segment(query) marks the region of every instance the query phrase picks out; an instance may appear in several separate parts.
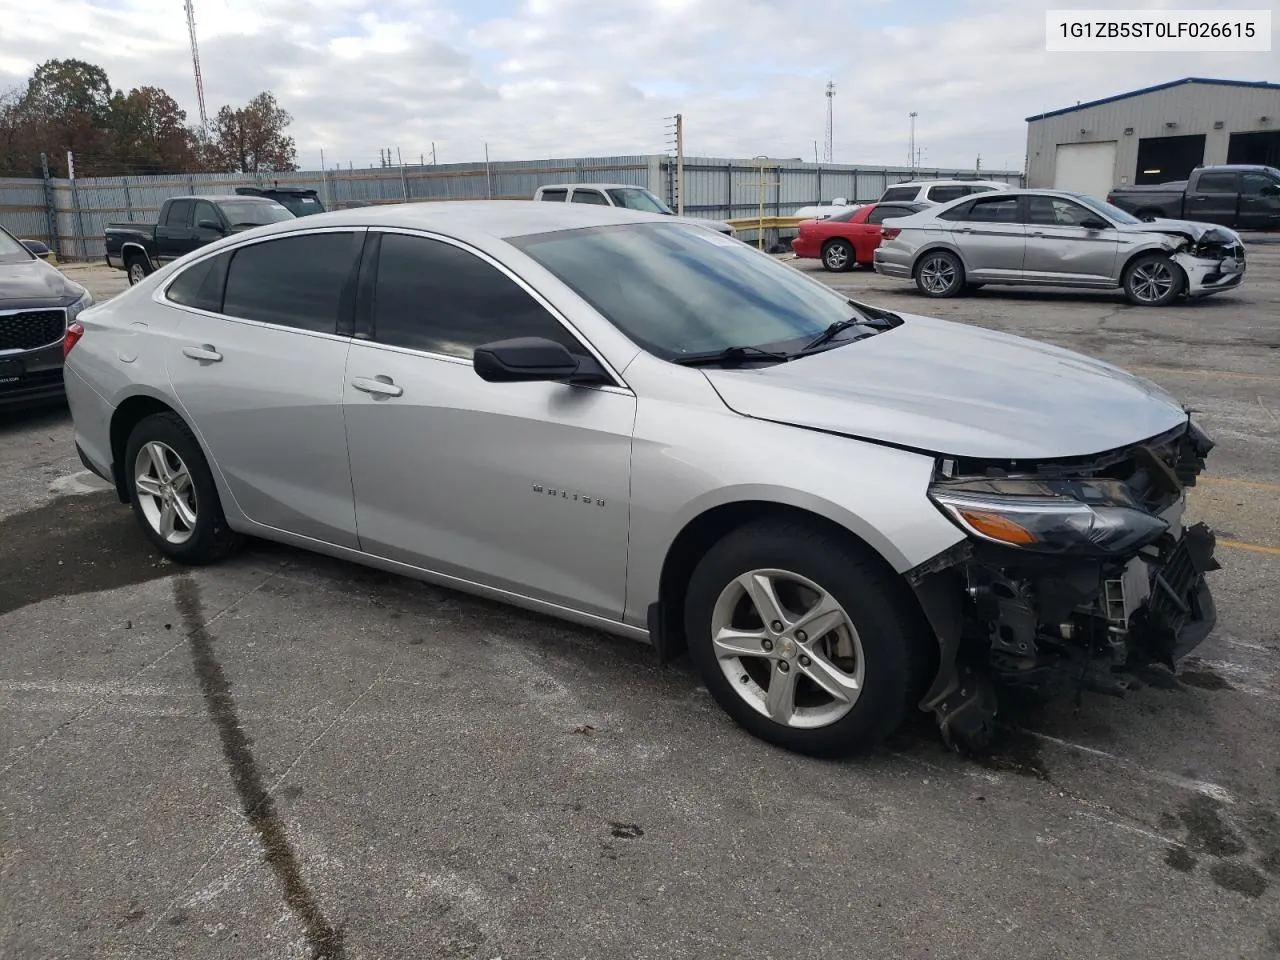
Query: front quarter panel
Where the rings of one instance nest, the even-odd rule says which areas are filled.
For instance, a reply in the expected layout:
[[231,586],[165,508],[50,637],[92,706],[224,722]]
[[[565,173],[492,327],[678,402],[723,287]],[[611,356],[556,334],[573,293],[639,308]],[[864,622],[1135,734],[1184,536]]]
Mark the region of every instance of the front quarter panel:
[[963,539],[962,534],[931,505],[926,496],[933,469],[932,457],[876,444],[742,416],[727,409],[703,374],[641,354],[625,371],[639,398],[632,459],[631,529],[626,622],[644,626],[648,606],[657,600],[661,571],[671,545],[688,523],[712,508],[747,501],[761,501],[806,510],[837,523],[861,538],[896,570],[902,573]]

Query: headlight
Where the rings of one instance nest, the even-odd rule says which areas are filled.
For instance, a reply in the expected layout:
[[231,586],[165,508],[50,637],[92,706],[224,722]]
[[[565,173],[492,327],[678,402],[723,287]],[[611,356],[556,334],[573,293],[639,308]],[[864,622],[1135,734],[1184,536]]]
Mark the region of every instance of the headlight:
[[67,320],[68,324],[75,321],[78,316],[86,309],[93,306],[94,302],[91,294],[86,290],[81,298],[67,308]]
[[1141,507],[1119,480],[1011,480],[993,479],[934,483],[929,494],[932,501],[970,535],[990,542],[1047,554],[1121,554],[1156,541],[1168,528],[1168,523]]

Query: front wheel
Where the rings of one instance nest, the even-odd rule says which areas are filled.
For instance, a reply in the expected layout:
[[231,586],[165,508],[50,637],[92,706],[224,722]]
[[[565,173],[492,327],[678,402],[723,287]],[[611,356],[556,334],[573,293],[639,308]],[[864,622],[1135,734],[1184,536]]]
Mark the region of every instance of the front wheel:
[[1141,306],[1162,306],[1172,301],[1182,293],[1185,286],[1185,277],[1180,267],[1165,254],[1151,254],[1137,258],[1126,270],[1123,280],[1125,294],[1131,303]]
[[828,756],[869,750],[897,727],[919,695],[930,642],[917,611],[913,611],[899,583],[871,557],[836,534],[802,523],[767,521],[733,531],[708,551],[690,578],[684,621],[690,652],[712,696],[740,725],[764,740],[803,753]]
[[178,562],[195,565],[213,562],[229,554],[240,542],[239,536],[230,529],[223,513],[212,474],[196,440],[184,422],[175,413],[167,412],[146,417],[135,426],[128,440],[123,468],[127,471],[128,490],[135,514],[149,538],[160,551]]
[[854,251],[845,240],[832,240],[824,247],[822,253],[822,260],[824,268],[832,272],[844,272],[852,269],[855,259]]
[[956,296],[965,289],[965,278],[963,265],[957,255],[944,251],[934,251],[925,255],[916,268],[915,277],[917,287],[922,294],[934,298],[944,298]]

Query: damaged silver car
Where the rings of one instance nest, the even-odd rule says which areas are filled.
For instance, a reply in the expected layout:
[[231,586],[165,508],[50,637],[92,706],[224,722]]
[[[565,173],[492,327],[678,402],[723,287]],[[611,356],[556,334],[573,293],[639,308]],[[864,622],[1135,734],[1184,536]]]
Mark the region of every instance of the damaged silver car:
[[[358,208],[287,221],[212,243],[78,317],[67,333],[66,385],[80,458],[113,485],[157,550],[182,563],[212,563],[248,537],[262,537],[496,599],[656,645],[663,661],[686,648],[714,698],[741,724],[764,739],[812,754],[872,747],[917,709],[933,713],[950,744],[979,748],[990,734],[998,686],[1125,688],[1132,671],[1176,662],[1210,631],[1215,613],[1204,575],[1214,567],[1212,533],[1183,523],[1185,496],[1212,446],[1178,402],[1153,384],[1097,360],[1011,335],[861,305],[748,245],[661,215],[591,205],[488,201]],[[423,625],[433,644],[458,642]]]
[[1173,220],[1142,221],[1115,206],[1088,196],[1048,190],[1018,190],[960,200],[910,216],[886,221],[882,228],[882,242],[874,253],[873,268],[882,275],[913,280],[924,295],[937,298],[956,296],[988,284],[1035,285],[1123,290],[1130,302],[1142,306],[1160,306],[1181,298],[1196,298],[1240,286],[1245,275],[1245,252],[1240,237],[1230,229],[1215,224]]

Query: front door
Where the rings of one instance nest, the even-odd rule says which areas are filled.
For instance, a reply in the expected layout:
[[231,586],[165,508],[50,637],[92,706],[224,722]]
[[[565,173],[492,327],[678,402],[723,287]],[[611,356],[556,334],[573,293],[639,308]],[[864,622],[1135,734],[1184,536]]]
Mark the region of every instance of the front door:
[[1030,195],[1026,197],[1027,209],[1027,239],[1024,267],[1026,279],[1044,282],[1091,283],[1108,286],[1114,284],[1111,278],[1119,246],[1119,232],[1109,224],[1103,229],[1087,228],[1081,224],[1091,221],[1104,222],[1099,214],[1076,202],[1058,197]]
[[470,358],[475,347],[494,340],[530,336],[549,337],[582,354],[588,350],[530,291],[484,257],[455,244],[417,234],[389,232],[380,235],[368,329],[359,329],[348,360],[343,400],[361,549],[368,553],[616,620],[621,619],[625,601],[631,443],[636,401],[625,387],[579,387],[556,383],[487,383],[475,375]]
[[[356,266],[364,233],[347,230],[319,232],[267,240],[194,264],[180,275],[166,295],[183,307],[180,324],[168,343],[167,369],[176,395],[240,510],[252,520],[276,529],[341,546],[356,548],[354,507],[341,404],[344,370],[351,339],[339,333],[339,317],[353,307]],[[225,286],[214,272],[225,268]]]
[[1280,180],[1266,174],[1255,172],[1248,172],[1241,174],[1240,201],[1238,227],[1242,229],[1262,230],[1280,228]]
[[996,196],[978,198],[950,211],[959,214],[950,225],[952,235],[965,263],[966,273],[969,279],[994,282],[1021,279],[1027,239],[1027,229],[1020,219],[1017,196]]

